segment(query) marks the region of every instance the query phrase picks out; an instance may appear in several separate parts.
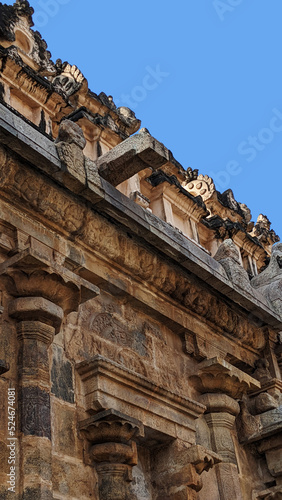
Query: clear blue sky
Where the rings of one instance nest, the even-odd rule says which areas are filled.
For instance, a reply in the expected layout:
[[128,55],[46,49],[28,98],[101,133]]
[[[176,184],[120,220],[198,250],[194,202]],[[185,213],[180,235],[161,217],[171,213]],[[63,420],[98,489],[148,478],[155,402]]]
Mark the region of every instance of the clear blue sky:
[[102,91],[112,96],[119,105],[130,105],[150,133],[167,146],[184,167],[198,168],[201,173],[213,176],[220,192],[231,187],[237,200],[248,205],[255,221],[259,213],[267,215],[271,221],[273,229],[282,237],[281,203],[282,121],[282,63],[281,59],[282,37],[282,0],[177,0],[170,2],[155,0],[136,2],[127,0],[98,2],[94,0],[31,0],[35,12],[35,25],[47,42],[54,61],[58,58],[77,65],[88,79],[90,89],[97,93]]

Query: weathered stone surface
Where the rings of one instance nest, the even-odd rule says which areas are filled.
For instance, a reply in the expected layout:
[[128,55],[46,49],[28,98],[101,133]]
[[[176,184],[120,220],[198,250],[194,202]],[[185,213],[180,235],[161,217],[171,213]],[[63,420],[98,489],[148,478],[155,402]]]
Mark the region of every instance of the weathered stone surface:
[[89,412],[94,412],[109,408],[122,411],[131,417],[142,421],[144,426],[172,437],[176,438],[181,429],[188,442],[194,427],[194,420],[204,412],[204,406],[188,398],[181,397],[166,390],[140,375],[136,375],[133,371],[125,369],[120,365],[97,355],[92,361],[81,363],[76,367],[84,385],[83,392],[86,396],[83,403]]
[[255,405],[256,413],[259,414],[273,409],[277,407],[278,403],[270,394],[266,393],[262,393],[256,397],[255,401]]
[[15,389],[17,456],[16,496],[20,499],[104,500],[263,500],[280,497],[282,480],[281,446],[281,329],[281,246],[275,246],[268,266],[273,243],[278,239],[265,215],[254,226],[248,206],[236,201],[230,188],[221,194],[210,178],[189,167],[186,171],[165,147],[144,130],[132,137],[141,124],[131,109],[117,108],[111,95],[92,93],[78,67],[59,60],[53,65],[44,40],[31,29],[33,10],[27,1],[16,1],[13,7],[0,3],[0,324],[0,405],[3,410],[0,423],[0,497],[7,500],[7,443],[9,387]]
[[10,303],[9,308],[9,313],[12,318],[19,319],[25,321],[30,321],[36,316],[39,321],[46,323],[54,324],[57,329],[60,326],[63,318],[63,311],[61,307],[57,306],[50,301],[42,297],[24,297],[16,299]]
[[74,394],[73,375],[73,371],[71,363],[66,359],[64,359],[63,350],[59,347],[53,344],[53,360],[51,370],[51,392],[58,398],[69,403],[74,403]]
[[50,398],[49,394],[38,387],[23,387],[21,393],[20,400],[21,422],[21,430],[25,435],[29,435],[51,438],[50,406]]
[[256,380],[240,370],[220,358],[213,358],[202,362],[198,366],[198,373],[189,377],[199,392],[204,393],[214,393],[221,392],[235,398],[239,398],[242,394],[244,392],[260,388],[260,383]]
[[281,317],[282,313],[281,288],[282,286],[282,243],[278,243],[272,248],[272,252],[270,262],[267,268],[259,275],[252,280],[251,283],[253,287],[263,293],[276,311]]
[[100,175],[110,183],[116,186],[140,171],[149,167],[154,170],[160,168],[170,161],[175,161],[170,151],[162,144],[151,136],[145,128],[140,133],[126,140],[98,159],[97,163]]
[[[56,146],[59,158],[62,164],[62,171],[59,171],[55,177],[65,184],[66,182],[69,184],[73,191],[78,192],[86,188],[86,175],[87,175],[85,167],[83,150],[86,144],[86,141],[82,131],[78,125],[69,120],[65,120],[60,124],[59,133],[56,142]],[[69,177],[67,181],[65,181],[65,176]]]
[[226,272],[229,279],[244,290],[251,291],[251,287],[248,275],[246,271],[242,266],[240,261],[239,252],[235,245],[231,239],[226,239],[220,246],[214,258],[222,265]]

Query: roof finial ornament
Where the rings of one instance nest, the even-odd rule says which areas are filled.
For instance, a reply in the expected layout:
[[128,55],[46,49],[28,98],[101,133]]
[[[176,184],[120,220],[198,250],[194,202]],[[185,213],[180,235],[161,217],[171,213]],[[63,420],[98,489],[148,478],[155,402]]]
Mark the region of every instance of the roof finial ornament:
[[32,27],[34,24],[32,20],[32,15],[34,14],[34,10],[31,6],[28,0],[16,0],[16,1],[13,6],[17,15],[20,16],[24,16],[28,17],[29,26]]

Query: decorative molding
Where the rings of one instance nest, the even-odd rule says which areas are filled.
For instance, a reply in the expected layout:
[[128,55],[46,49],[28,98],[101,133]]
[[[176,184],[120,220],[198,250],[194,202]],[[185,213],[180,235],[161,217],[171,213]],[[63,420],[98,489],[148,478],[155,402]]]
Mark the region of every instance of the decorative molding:
[[[94,285],[56,262],[52,259],[42,254],[42,248],[38,249],[29,247],[0,264],[0,274],[5,280],[8,292],[15,297],[25,298],[25,301],[15,302],[11,307],[11,314],[17,315],[17,309],[22,308],[22,313],[30,306],[30,310],[36,307],[36,302],[29,301],[29,306],[27,304],[27,297],[40,297],[42,303],[38,304],[39,309],[44,308],[49,301],[63,309],[65,314],[77,310],[79,304],[91,299],[99,294],[99,289]],[[54,311],[55,316],[60,317],[59,310]],[[43,299],[47,299],[47,302],[42,302]]]
[[[74,200],[67,192],[60,191],[51,181],[32,171],[9,155],[3,154],[0,163],[2,167],[2,173],[0,185],[0,191],[17,198],[21,203],[31,210],[37,212],[59,226],[63,230],[80,239],[83,243],[101,253],[125,268],[129,273],[153,286],[159,291],[164,293],[194,313],[204,318],[225,334],[230,335],[243,344],[259,350],[265,348],[265,337],[263,328],[251,323],[249,319],[238,313],[219,298],[206,289],[192,283],[190,278],[175,267],[167,264],[161,257],[144,246],[127,237],[127,235],[96,213],[89,209],[78,200]],[[132,255],[132,259],[127,259],[126,255]]]
[[95,465],[99,480],[99,496],[100,500],[114,499],[125,500],[132,498],[129,484],[132,480],[132,469],[138,462],[137,448],[135,440],[139,435],[143,435],[143,427],[142,423],[114,410],[111,409],[100,413],[80,423],[79,426],[80,432],[89,444],[88,451],[85,458],[87,463]]
[[226,361],[218,357],[213,357],[215,358],[205,360],[198,365],[198,370],[196,374],[191,376],[190,379],[196,389],[201,393],[214,393],[218,392],[226,394],[233,398],[240,398],[244,392],[247,392],[260,389],[261,386],[259,381],[248,375],[246,373],[230,364]]
[[195,432],[195,420],[205,412],[205,406],[189,398],[185,398],[171,392],[153,383],[147,378],[123,367],[117,363],[98,355],[91,360],[79,363],[76,368],[81,379],[83,390],[82,404],[87,412],[94,413],[110,407],[143,422],[144,426],[172,437],[177,437],[177,427],[182,428],[182,432],[189,436]]

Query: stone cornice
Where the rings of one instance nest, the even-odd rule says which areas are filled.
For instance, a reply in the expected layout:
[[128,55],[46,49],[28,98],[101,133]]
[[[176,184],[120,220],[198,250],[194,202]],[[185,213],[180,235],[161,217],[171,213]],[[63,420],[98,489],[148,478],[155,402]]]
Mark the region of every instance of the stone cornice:
[[175,437],[176,425],[187,430],[194,430],[194,421],[205,412],[205,406],[189,398],[182,397],[152,382],[147,378],[132,371],[115,362],[98,355],[91,360],[79,363],[76,368],[83,386],[83,404],[87,412],[94,413],[110,407],[117,410],[122,407],[121,411],[133,418],[139,420],[141,416],[144,426],[155,427],[156,430],[162,430],[164,421],[169,436]]
[[[205,318],[219,329],[235,337],[243,343],[256,349],[262,349],[265,344],[264,330],[251,323],[242,311],[238,313],[200,284],[191,279],[186,271],[173,263],[169,263],[163,259],[162,255],[142,244],[135,238],[129,238],[127,232],[107,222],[105,218],[90,209],[66,190],[61,190],[52,182],[44,176],[37,173],[26,165],[19,163],[16,158],[0,147],[0,162],[2,169],[0,180],[0,191],[21,209],[24,207],[33,214],[36,212],[55,225],[56,231],[63,231],[68,238],[74,238],[88,246],[91,251],[98,252],[106,256],[113,264],[121,266],[122,272],[129,272],[136,280],[140,279],[156,291],[170,297],[174,302]],[[199,255],[203,258],[209,257],[211,265],[209,279],[214,279],[217,269],[224,275],[224,270],[218,263],[190,241],[185,238],[185,254],[191,249],[190,255],[193,263],[198,262],[198,269],[202,274],[203,268],[199,266]],[[131,221],[137,234],[142,234],[133,216]],[[95,183],[95,170],[89,170],[89,175]],[[167,233],[163,232],[160,236],[167,240],[169,229]],[[153,223],[145,228],[150,231],[154,230]],[[154,216],[154,222],[160,225],[161,221]],[[118,198],[112,201],[115,207]],[[142,211],[142,215],[147,217],[146,211]],[[110,211],[116,214],[111,205]],[[127,223],[127,219],[123,218],[123,223]],[[132,256],[129,260],[126,255]],[[161,250],[160,240],[158,244]],[[171,242],[175,245],[173,238]]]
[[[132,232],[146,240],[158,250],[165,254],[182,266],[184,273],[188,270],[230,299],[264,321],[281,329],[281,321],[257,291],[247,292],[229,281],[221,265],[177,231],[124,196],[95,173],[95,164],[90,162],[87,186],[81,186],[80,198],[76,198],[77,207],[74,206],[75,198],[71,199],[67,191],[54,191],[54,197],[58,200],[60,216],[61,228],[65,227],[67,231],[71,231],[70,220],[74,231],[89,245],[102,250],[102,245],[107,246],[107,242],[97,238],[99,231],[105,232],[105,227],[97,214],[91,213],[81,202],[82,197],[91,202],[93,207],[106,213]],[[4,113],[0,120],[0,139],[22,155],[24,159],[36,165],[40,165],[40,169],[58,181],[58,173],[61,167],[54,144],[41,134],[33,130],[19,118],[4,108]],[[172,278],[174,271],[167,269],[171,284],[169,288],[157,279],[152,272],[148,274],[145,268],[142,276],[142,263],[146,256],[147,268],[152,258],[152,266],[159,270],[154,255],[140,247],[138,251],[145,255],[139,256],[129,271],[135,275],[141,275],[143,280],[149,279],[164,292],[173,295],[182,280],[182,300],[190,283],[179,274]],[[204,311],[200,312],[197,301],[193,302],[191,292],[184,301],[184,306],[212,320],[216,306],[209,291],[205,301]],[[113,245],[109,257],[121,259],[125,252],[119,245],[136,245],[128,241],[122,243],[117,230],[108,227]],[[43,211],[35,200],[30,206],[26,191],[22,194],[18,191],[22,202],[28,203],[32,211],[39,212],[45,217],[52,220],[54,212],[50,212],[46,198]],[[8,160],[10,165],[6,180],[2,176],[2,185],[7,193],[15,187],[12,179],[11,162],[18,172],[20,167],[15,160]],[[252,342],[253,335],[261,335],[256,327],[256,332],[243,334],[243,342],[247,341],[250,345],[263,346],[263,340]],[[37,187],[38,191],[56,189],[46,185],[48,181],[42,177]],[[70,217],[65,222],[63,216],[64,210],[70,210],[72,205],[76,218]],[[226,306],[219,305],[223,315],[227,313]],[[2,151],[2,166],[6,163],[5,153]],[[234,312],[230,320],[234,324]],[[228,318],[224,322],[228,329]],[[238,333],[244,331],[240,325]],[[140,262],[137,270],[135,263]],[[16,193],[11,193],[14,199]],[[165,268],[160,259],[160,265]],[[131,263],[123,262],[125,266]]]

